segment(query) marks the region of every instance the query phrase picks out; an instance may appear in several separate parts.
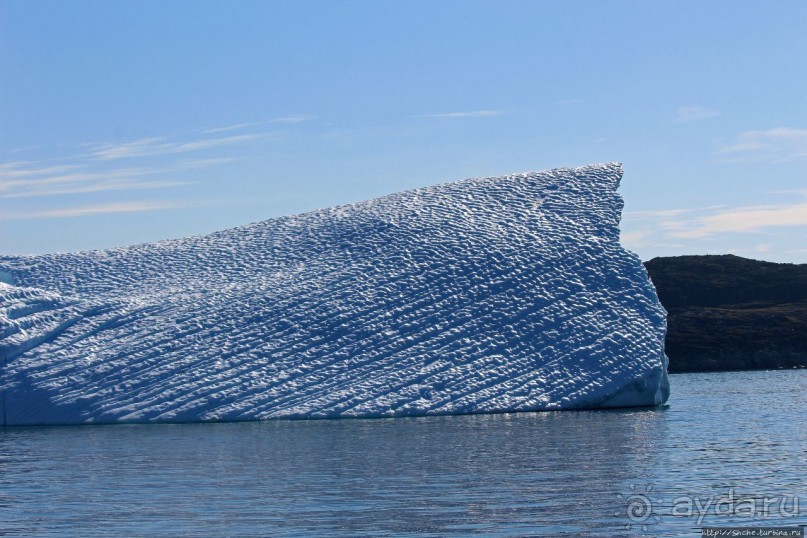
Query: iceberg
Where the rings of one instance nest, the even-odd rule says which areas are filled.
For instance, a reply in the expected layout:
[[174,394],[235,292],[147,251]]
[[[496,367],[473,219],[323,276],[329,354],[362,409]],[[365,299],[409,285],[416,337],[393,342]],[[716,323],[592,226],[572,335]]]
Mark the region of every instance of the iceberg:
[[0,402],[3,425],[264,420],[281,418],[391,417],[660,405],[670,395],[664,346],[666,314],[639,258],[619,245],[621,164],[611,163],[497,177],[469,179],[395,194],[373,200],[264,221],[207,235],[106,250],[31,256],[0,256]]

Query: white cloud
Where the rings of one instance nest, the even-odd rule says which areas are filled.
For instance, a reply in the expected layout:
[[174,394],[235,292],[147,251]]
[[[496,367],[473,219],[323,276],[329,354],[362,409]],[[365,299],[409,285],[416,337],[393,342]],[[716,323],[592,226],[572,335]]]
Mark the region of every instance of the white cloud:
[[[180,202],[165,202],[127,201],[128,195],[122,196],[123,200],[102,205],[88,205],[89,201],[84,195],[106,192],[145,191],[186,187],[199,181],[188,181],[183,175],[193,172],[196,180],[199,169],[233,161],[233,158],[213,151],[219,148],[241,145],[280,136],[279,132],[261,132],[215,136],[196,131],[193,135],[180,139],[158,136],[120,142],[93,142],[76,145],[74,154],[57,159],[49,159],[37,161],[19,159],[0,163],[0,220],[71,217],[107,213],[124,213],[148,211],[178,207]],[[19,199],[55,197],[70,195],[75,206],[53,209],[50,203],[35,207],[23,213],[18,211]],[[211,130],[221,132],[271,123],[296,123],[307,120],[308,116],[289,116],[256,123],[235,125]],[[156,163],[146,159],[148,166],[120,166],[121,159],[145,158],[168,155]]]
[[781,127],[766,130],[746,131],[739,134],[734,142],[719,149],[717,154],[740,154],[769,159],[774,159],[778,161],[807,156],[807,129],[801,129]]
[[[137,168],[124,168],[112,170],[100,171],[83,170],[79,167],[73,167],[61,169],[57,167],[42,168],[35,165],[26,169],[15,169],[9,174],[0,174],[0,193],[13,194],[17,192],[35,189],[48,185],[87,183],[106,181],[144,176],[162,172],[162,169]],[[54,172],[69,172],[67,173],[52,173]]]
[[652,230],[646,229],[641,229],[628,232],[629,231],[623,231],[620,236],[620,240],[623,245],[629,248],[634,248],[645,245],[648,239],[652,234]]
[[81,165],[70,165],[66,164],[54,165],[47,165],[43,163],[34,161],[14,161],[12,162],[0,163],[0,189],[4,181],[22,180],[24,178],[68,172],[81,168]]
[[699,106],[681,106],[676,112],[673,123],[686,123],[693,122],[710,118],[720,115],[719,111],[705,107]]
[[[748,253],[775,254],[777,237],[807,237],[807,191],[802,197],[782,203],[736,206],[716,205],[703,207],[629,211],[625,212],[621,226],[622,230],[621,241],[628,248],[640,251],[683,251],[706,253],[726,253],[729,249],[729,245],[741,241],[747,245],[741,251]],[[793,250],[783,254],[801,254],[803,245],[796,239],[795,244],[791,238],[790,245]]]
[[90,157],[100,160],[112,160],[126,158],[154,156],[190,152],[253,141],[273,137],[277,133],[257,133],[204,139],[185,142],[169,142],[163,137],[153,137],[122,143],[106,143],[96,145],[90,148]]
[[41,197],[63,195],[94,193],[113,191],[136,190],[147,190],[162,189],[190,185],[196,183],[191,181],[108,181],[106,180],[94,183],[45,188],[35,188],[8,193],[4,194],[0,194],[0,199],[9,198]]
[[222,164],[235,161],[233,158],[226,157],[224,158],[193,159],[189,159],[181,161],[181,166],[194,167],[202,167],[215,165]]
[[230,131],[237,130],[254,127],[261,124],[257,122],[249,122],[247,123],[241,123],[228,126],[212,128],[206,129],[202,131],[203,133],[210,134]]
[[663,209],[649,210],[627,211],[623,212],[623,217],[631,219],[648,219],[662,222],[671,225],[669,219],[687,214],[712,211],[727,207],[724,205],[712,205],[703,207],[687,208]]
[[783,195],[795,194],[807,197],[807,189],[784,189],[782,190],[778,190],[768,191],[768,194],[785,194]]
[[423,115],[418,117],[447,119],[462,118],[469,118],[490,117],[502,115],[502,111],[494,110],[478,110],[476,111],[452,112]]
[[313,119],[313,117],[308,115],[298,115],[296,116],[289,116],[272,119],[267,121],[267,123],[281,123],[290,124],[299,123]]
[[694,211],[694,209],[666,209],[662,210],[653,210],[631,211],[624,212],[625,217],[640,219],[659,219],[673,217]]
[[30,151],[42,147],[38,144],[36,145],[32,145],[21,147],[13,148],[2,150],[2,153],[21,153]]
[[136,167],[108,168],[92,161],[79,165],[48,165],[33,161],[0,163],[0,199],[9,198],[38,197],[97,192],[131,190],[160,189],[189,185],[195,182],[180,178],[189,170],[212,166],[232,161],[232,158],[212,158],[183,160],[161,167]]
[[312,119],[311,116],[305,115],[298,115],[296,116],[291,116],[281,117],[259,122],[247,122],[221,127],[209,128],[202,131],[202,133],[210,134],[224,132],[273,124],[292,124],[304,122]]
[[566,99],[555,102],[554,105],[559,106],[564,106],[576,104],[580,104],[586,102],[586,99],[572,98],[570,99]]
[[798,204],[790,204],[740,207],[729,209],[712,214],[698,217],[688,222],[684,222],[680,228],[670,233],[670,237],[687,238],[705,238],[716,234],[725,233],[756,232],[767,228],[780,227],[807,226],[807,202]]
[[21,213],[0,213],[0,220],[18,220],[40,218],[59,218],[78,217],[92,215],[105,214],[126,213],[170,209],[182,207],[183,203],[170,201],[155,201],[151,202],[126,202],[84,206],[79,207],[52,209],[43,210]]
[[680,243],[670,242],[666,236],[658,230],[649,227],[635,230],[625,230],[620,233],[620,241],[626,248],[633,249],[640,249],[649,247],[660,248],[679,248],[683,246]]

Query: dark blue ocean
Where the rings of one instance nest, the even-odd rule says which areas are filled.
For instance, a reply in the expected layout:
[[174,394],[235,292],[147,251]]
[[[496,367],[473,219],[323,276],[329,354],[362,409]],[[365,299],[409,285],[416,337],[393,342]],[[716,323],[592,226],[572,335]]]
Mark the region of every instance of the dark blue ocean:
[[251,423],[0,428],[0,535],[47,536],[237,536],[298,535],[314,536],[453,535],[547,536],[700,535],[699,526],[760,525],[797,525],[807,523],[807,370],[673,375],[669,405],[656,409],[564,412],[393,419],[298,421]]

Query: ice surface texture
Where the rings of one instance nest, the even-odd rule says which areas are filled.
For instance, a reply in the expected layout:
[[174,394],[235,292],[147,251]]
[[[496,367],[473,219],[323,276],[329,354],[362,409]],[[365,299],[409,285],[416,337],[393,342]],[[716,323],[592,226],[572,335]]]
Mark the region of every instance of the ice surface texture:
[[655,405],[666,401],[665,313],[639,259],[620,245],[618,225],[623,204],[617,190],[623,170],[617,163],[498,177],[471,179],[400,193],[370,201],[265,221],[203,236],[101,251],[35,256],[0,256],[0,355],[3,425],[38,424],[207,421],[331,417],[379,417]]

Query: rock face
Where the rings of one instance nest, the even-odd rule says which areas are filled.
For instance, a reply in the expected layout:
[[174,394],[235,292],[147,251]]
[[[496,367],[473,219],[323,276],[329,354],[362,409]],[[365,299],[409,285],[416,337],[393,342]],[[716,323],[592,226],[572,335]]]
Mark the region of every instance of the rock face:
[[669,311],[666,350],[670,359],[669,372],[716,371],[791,368],[807,368],[807,264],[787,264],[759,261],[731,255],[656,257],[645,264],[656,287],[663,306]]
[[665,402],[669,392],[664,351],[665,313],[638,257],[620,247],[618,226],[623,201],[616,191],[623,173],[617,163],[462,181],[400,193],[371,201],[261,222],[208,235],[101,251],[22,257],[0,256],[0,339],[3,424],[166,422],[336,417],[376,417],[656,405]]

